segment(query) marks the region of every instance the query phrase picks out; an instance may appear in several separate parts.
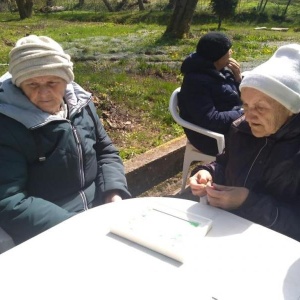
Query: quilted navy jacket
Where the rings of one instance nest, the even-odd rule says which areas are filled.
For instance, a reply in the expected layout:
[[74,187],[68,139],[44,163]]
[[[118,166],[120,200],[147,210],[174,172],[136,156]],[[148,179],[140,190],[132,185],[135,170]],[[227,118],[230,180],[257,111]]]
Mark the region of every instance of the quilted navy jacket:
[[241,207],[233,212],[240,216],[267,227],[300,241],[300,114],[296,114],[293,118],[274,134],[268,137],[261,138],[257,138],[252,135],[249,125],[242,117],[234,122],[231,129],[225,151],[222,155],[217,156],[216,162],[205,167],[212,173],[215,182],[221,184],[231,186],[243,186],[250,190],[249,196]]
[[2,84],[0,90],[0,220],[0,226],[8,232],[17,244],[67,219],[76,214],[101,203],[106,193],[112,190],[118,190],[126,198],[130,197],[128,190],[122,162],[116,149],[107,135],[98,117],[90,95],[75,83],[68,84],[65,98],[70,116],[66,119],[43,112],[33,105],[22,92],[19,88],[12,84],[11,80],[7,79]]
[[[230,127],[231,123],[242,115],[240,108],[241,103],[239,89],[238,91],[239,83],[235,82],[234,78],[231,72],[224,69],[220,72],[215,69],[213,63],[204,59],[195,52],[185,59],[181,67],[181,71],[184,75],[184,77],[180,92],[178,96],[180,114],[182,118],[192,123],[222,134],[226,134]],[[192,144],[201,151],[207,154],[215,155],[217,152],[217,146],[215,140],[197,133],[188,129],[184,129],[187,137]]]

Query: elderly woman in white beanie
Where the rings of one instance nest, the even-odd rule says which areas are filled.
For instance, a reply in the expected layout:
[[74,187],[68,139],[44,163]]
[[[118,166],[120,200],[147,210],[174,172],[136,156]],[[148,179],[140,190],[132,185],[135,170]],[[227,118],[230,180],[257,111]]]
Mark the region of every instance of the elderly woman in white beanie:
[[100,204],[130,197],[128,190],[122,162],[116,149],[104,129],[95,110],[91,95],[74,82],[73,66],[69,55],[65,53],[60,45],[49,37],[31,35],[20,39],[10,53],[9,71],[0,81],[0,166],[0,226],[8,232],[14,240],[18,244],[63,221],[78,213]]
[[217,157],[216,162],[200,167],[198,172],[190,178],[190,186],[194,195],[202,196],[207,195],[209,204],[229,211],[300,241],[300,102],[300,44],[291,44],[280,47],[268,61],[246,73],[240,86],[245,115],[233,123],[227,145],[223,154]]

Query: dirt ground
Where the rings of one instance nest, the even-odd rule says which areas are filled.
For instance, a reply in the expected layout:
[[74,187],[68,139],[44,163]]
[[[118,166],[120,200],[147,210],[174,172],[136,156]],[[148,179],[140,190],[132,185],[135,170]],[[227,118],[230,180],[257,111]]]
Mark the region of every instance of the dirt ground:
[[170,197],[181,198],[190,200],[194,201],[198,201],[198,197],[193,196],[188,186],[182,194],[179,193],[181,188],[182,180],[182,174],[180,171],[180,173],[173,177],[168,179],[165,181],[142,194],[138,197],[146,197],[150,196],[155,197]]

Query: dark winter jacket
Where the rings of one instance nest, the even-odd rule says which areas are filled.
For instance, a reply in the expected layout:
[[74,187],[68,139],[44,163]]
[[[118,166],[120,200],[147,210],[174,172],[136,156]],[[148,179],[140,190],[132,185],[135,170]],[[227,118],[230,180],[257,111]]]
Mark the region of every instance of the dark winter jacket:
[[240,216],[284,234],[300,241],[300,114],[297,114],[286,124],[274,134],[268,137],[262,138],[256,138],[252,134],[249,126],[243,117],[233,123],[227,143],[225,153],[217,157],[216,163],[209,165],[208,170],[213,174],[213,180],[217,183],[229,186],[245,187],[250,190],[249,196],[241,207],[233,212]]
[[[180,70],[184,75],[183,81],[179,95],[179,108],[181,117],[187,121],[205,128],[219,133],[226,134],[230,127],[231,123],[242,115],[240,108],[241,102],[238,88],[240,83],[235,82],[233,75],[229,70],[225,70],[217,71],[213,63],[204,59],[195,52],[185,59]],[[184,129],[187,137],[194,147],[207,154],[213,155],[217,154],[217,145],[215,140],[195,132],[188,129]]]
[[68,85],[64,100],[68,104],[69,117],[66,119],[43,112],[32,104],[19,88],[12,84],[11,79],[6,79],[0,87],[0,219],[0,226],[8,232],[17,244],[67,219],[77,213],[102,203],[106,192],[117,189],[125,199],[129,197],[123,165],[116,149],[112,144],[101,123],[91,100],[91,95],[74,83]]

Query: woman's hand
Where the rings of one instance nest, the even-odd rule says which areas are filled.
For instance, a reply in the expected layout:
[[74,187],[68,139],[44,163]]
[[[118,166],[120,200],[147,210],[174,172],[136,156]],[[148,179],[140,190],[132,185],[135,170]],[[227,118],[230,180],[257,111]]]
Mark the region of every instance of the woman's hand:
[[105,203],[109,203],[118,201],[122,200],[122,199],[118,192],[116,191],[112,191],[108,193],[107,194],[105,198]]
[[212,182],[212,177],[210,173],[206,170],[200,170],[193,176],[189,178],[189,183],[192,193],[197,196],[202,196],[206,195],[206,186],[211,186]]
[[214,186],[207,186],[206,189],[208,201],[210,205],[217,207],[219,207],[226,210],[231,210],[239,208],[244,202],[248,196],[249,192],[250,191],[246,188],[242,187],[236,187],[226,186],[215,184],[212,185]]
[[236,82],[241,82],[242,78],[241,72],[240,65],[235,59],[231,58],[229,58],[227,66],[232,72]]

